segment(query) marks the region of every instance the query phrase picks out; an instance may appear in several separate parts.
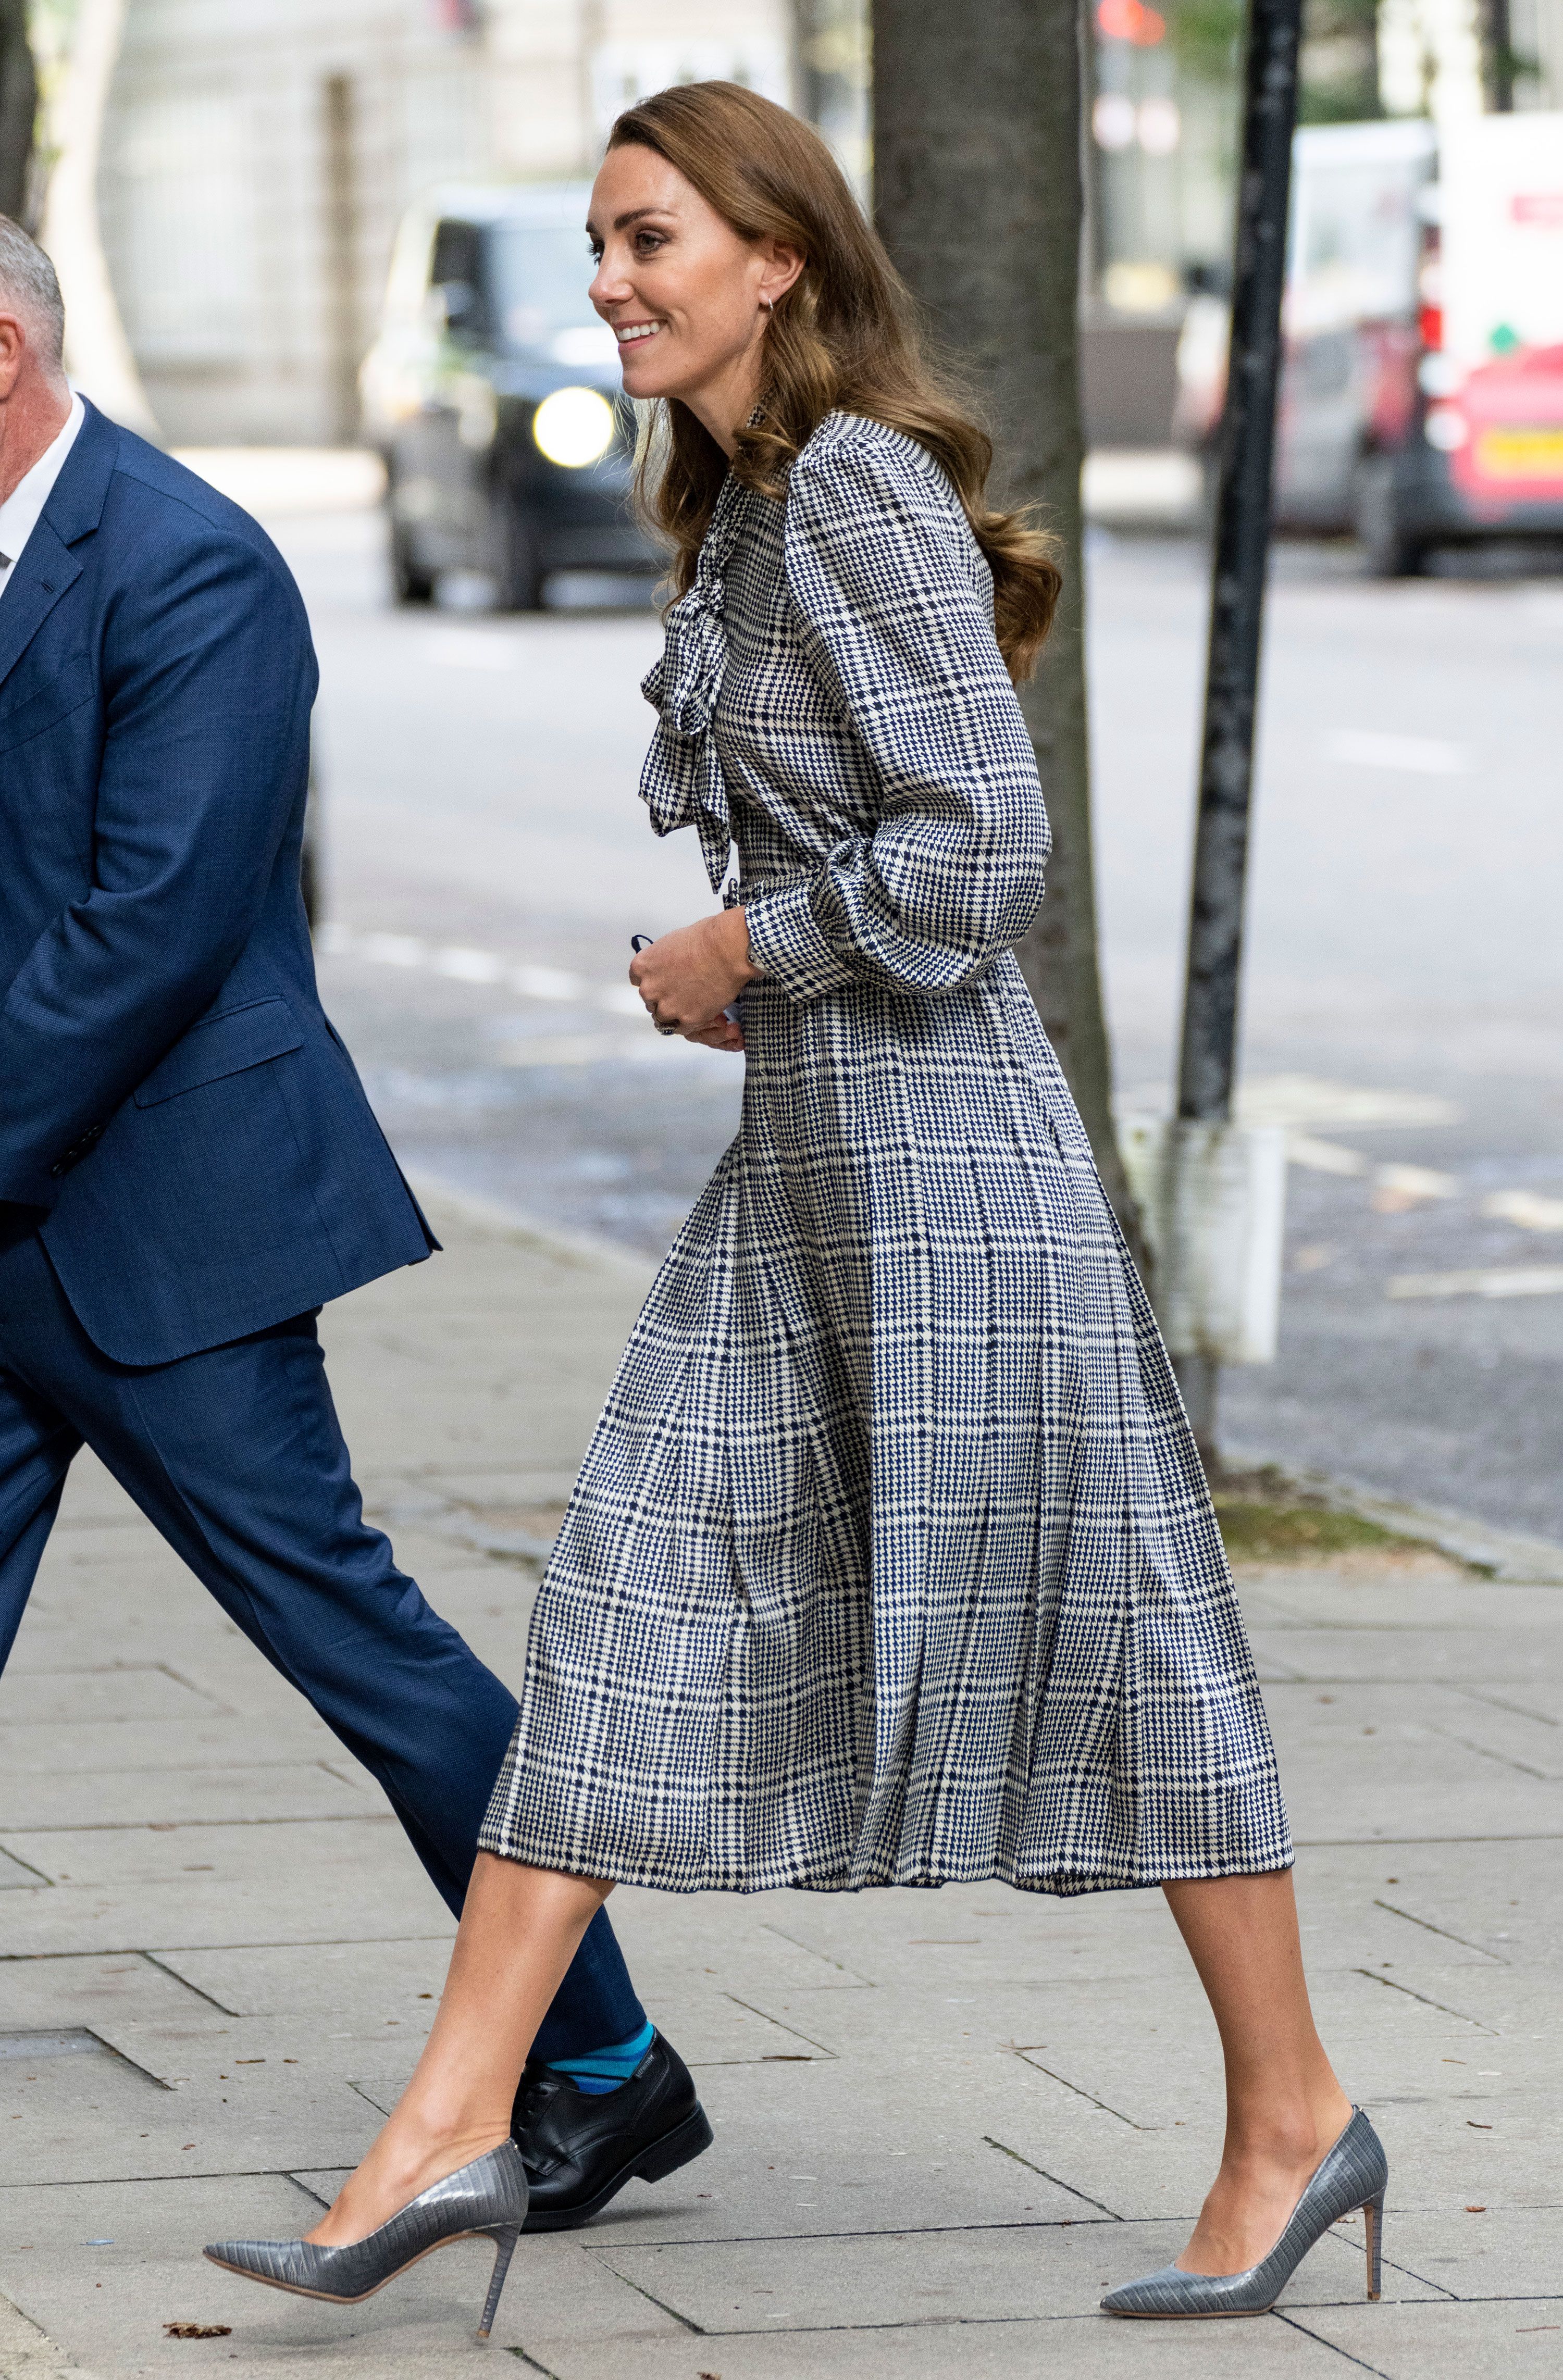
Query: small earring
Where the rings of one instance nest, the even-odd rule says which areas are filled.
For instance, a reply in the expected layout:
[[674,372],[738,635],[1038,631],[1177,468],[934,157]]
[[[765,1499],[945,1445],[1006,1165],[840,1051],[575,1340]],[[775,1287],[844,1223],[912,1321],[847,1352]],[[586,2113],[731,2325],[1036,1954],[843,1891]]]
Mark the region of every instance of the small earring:
[[774,301],[768,298],[763,298],[762,303],[766,312],[774,312]]

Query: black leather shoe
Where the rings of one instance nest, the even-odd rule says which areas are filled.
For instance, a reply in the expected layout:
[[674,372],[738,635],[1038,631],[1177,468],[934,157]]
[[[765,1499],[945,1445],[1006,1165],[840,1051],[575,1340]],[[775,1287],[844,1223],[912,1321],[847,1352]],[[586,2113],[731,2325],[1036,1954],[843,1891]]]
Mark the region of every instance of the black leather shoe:
[[714,2137],[689,2070],[659,2031],[632,2077],[609,2094],[585,2094],[568,2077],[535,2060],[528,2061],[514,2104],[511,2131],[526,2168],[530,2197],[526,2230],[574,2228],[598,2213],[633,2178],[657,2182],[709,2148]]

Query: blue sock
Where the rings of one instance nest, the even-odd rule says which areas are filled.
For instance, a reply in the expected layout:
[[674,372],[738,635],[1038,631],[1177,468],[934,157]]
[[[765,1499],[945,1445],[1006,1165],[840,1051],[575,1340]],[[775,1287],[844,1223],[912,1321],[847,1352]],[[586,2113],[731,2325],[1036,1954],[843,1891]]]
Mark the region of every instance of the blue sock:
[[581,2092],[594,2095],[611,2093],[630,2079],[651,2046],[653,2037],[653,2026],[647,2021],[642,2029],[624,2042],[576,2057],[546,2061],[550,2070],[568,2075]]

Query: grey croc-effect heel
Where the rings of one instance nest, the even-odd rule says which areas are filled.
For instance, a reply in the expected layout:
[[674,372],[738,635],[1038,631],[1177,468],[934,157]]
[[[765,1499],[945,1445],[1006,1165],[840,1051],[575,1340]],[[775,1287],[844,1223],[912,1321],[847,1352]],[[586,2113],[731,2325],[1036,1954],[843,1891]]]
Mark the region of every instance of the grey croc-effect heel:
[[331,2302],[352,2305],[365,2300],[433,2250],[460,2240],[489,2237],[495,2244],[495,2261],[477,2338],[489,2338],[513,2252],[528,2212],[528,2184],[520,2155],[511,2140],[423,2191],[387,2223],[360,2241],[336,2247],[299,2240],[234,2240],[208,2246],[203,2254],[224,2268],[263,2284]]
[[1367,2299],[1379,2299],[1384,2203],[1388,2169],[1385,2151],[1366,2115],[1359,2108],[1312,2177],[1276,2245],[1258,2265],[1234,2274],[1208,2276],[1187,2272],[1174,2265],[1111,2290],[1101,2301],[1102,2312],[1120,2316],[1154,2319],[1203,2318],[1263,2313],[1269,2311],[1299,2264],[1336,2221],[1362,2207],[1366,2219]]

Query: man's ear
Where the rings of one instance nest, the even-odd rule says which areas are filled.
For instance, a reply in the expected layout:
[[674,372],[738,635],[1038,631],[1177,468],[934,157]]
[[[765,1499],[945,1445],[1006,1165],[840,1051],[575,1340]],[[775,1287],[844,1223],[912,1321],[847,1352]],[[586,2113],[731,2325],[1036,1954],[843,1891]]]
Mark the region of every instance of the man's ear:
[[26,358],[28,343],[24,326],[16,315],[0,311],[0,399],[9,397]]

